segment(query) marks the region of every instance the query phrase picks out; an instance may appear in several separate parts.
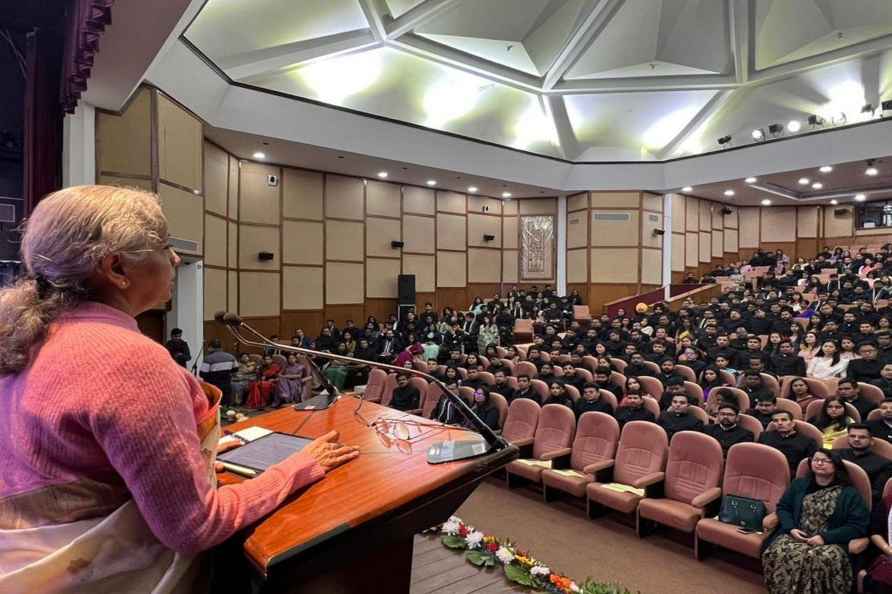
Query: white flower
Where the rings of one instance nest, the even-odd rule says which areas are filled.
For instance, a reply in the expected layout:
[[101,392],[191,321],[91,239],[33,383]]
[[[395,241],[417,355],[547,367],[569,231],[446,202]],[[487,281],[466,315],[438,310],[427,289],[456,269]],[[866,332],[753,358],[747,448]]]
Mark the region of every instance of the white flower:
[[502,546],[496,551],[495,555],[502,564],[506,565],[512,562],[514,558],[514,556],[510,550],[503,546]]
[[571,582],[570,587],[571,592],[577,593],[582,591],[578,585],[574,582]]
[[442,525],[442,532],[448,535],[454,535],[458,533],[460,526],[460,522],[455,518],[450,518],[447,522]]
[[530,570],[530,574],[534,576],[546,576],[550,574],[550,570],[547,566],[535,565]]
[[474,549],[479,547],[483,540],[484,536],[482,532],[476,530],[471,532],[467,535],[465,540],[469,549]]

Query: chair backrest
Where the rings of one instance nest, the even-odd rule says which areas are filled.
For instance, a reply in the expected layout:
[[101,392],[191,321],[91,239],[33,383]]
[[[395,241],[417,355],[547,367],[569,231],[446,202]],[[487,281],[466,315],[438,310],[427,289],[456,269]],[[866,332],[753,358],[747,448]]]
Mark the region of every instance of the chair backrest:
[[692,368],[682,364],[675,365],[675,371],[682,377],[686,380],[692,382],[696,383],[697,381],[696,375]]
[[643,400],[643,407],[654,415],[655,420],[658,420],[662,411],[661,412],[659,402],[656,398],[650,397],[645,397]]
[[859,382],[860,398],[864,398],[866,400],[877,406],[883,401],[885,397],[883,391],[877,386],[863,382]]
[[[802,420],[794,420],[796,431],[812,439],[818,448],[823,447],[823,434],[817,427],[810,423]],[[773,421],[767,425],[766,431],[772,431],[776,429],[775,423]]]
[[698,404],[698,406],[702,406],[704,401],[704,397],[703,390],[699,385],[692,381],[685,380],[684,384],[685,390],[686,395],[690,398],[694,398]]
[[607,414],[599,412],[587,412],[580,417],[577,427],[576,435],[573,444],[570,464],[573,469],[581,471],[585,466],[601,460],[612,460],[615,455],[620,435],[620,428],[615,418]]
[[754,441],[757,441],[763,431],[763,427],[760,421],[754,417],[747,414],[739,414],[739,425],[753,433]]
[[493,374],[489,372],[485,371],[478,371],[478,377],[485,383],[490,387],[495,385],[495,378]]
[[693,499],[710,488],[719,486],[722,477],[723,465],[723,453],[719,442],[712,437],[695,431],[682,431],[675,434],[671,441],[666,469],[665,494],[667,498],[690,504]]
[[541,354],[541,361],[545,363],[550,363],[552,362],[550,353],[544,350],[542,350],[540,354]]
[[[794,401],[786,398],[778,398],[776,408],[777,411],[784,411],[788,412],[793,416],[794,420],[800,420],[803,418],[802,413],[802,409],[800,405]],[[814,402],[820,402],[819,400]]]
[[[805,413],[805,420],[810,421],[818,417],[824,404],[825,400],[815,400],[808,404]],[[846,414],[856,422],[861,422],[860,414],[854,406],[847,402],[844,402]]]
[[506,370],[506,374],[513,376],[516,374],[516,364],[509,359],[501,359],[503,365]]
[[631,421],[623,427],[616,455],[616,461],[614,465],[614,481],[624,484],[630,484],[639,478],[651,473],[663,471],[668,456],[669,446],[666,431],[657,424],[644,421]]
[[[871,451],[876,454],[892,462],[892,444],[876,436],[872,441]],[[836,450],[847,449],[849,448],[847,436],[843,435],[833,440],[832,449]]]
[[658,378],[647,376],[640,376],[637,378],[641,386],[643,392],[647,393],[656,398],[660,398],[662,396],[664,388],[662,383]]
[[715,394],[717,390],[721,389],[724,393],[733,395],[736,398],[737,404],[741,412],[749,411],[751,404],[748,394],[744,390],[733,387],[723,387],[721,388],[715,388],[710,392],[709,401],[712,402],[712,399],[716,397]]
[[427,385],[425,392],[422,396],[422,416],[426,418],[430,418],[435,409],[438,402],[442,394],[442,390],[435,384],[432,383]]
[[417,388],[419,392],[419,408],[424,408],[425,400],[428,390],[429,382],[421,377],[416,377],[414,376],[409,378],[409,385],[413,386]]
[[661,373],[661,367],[655,363],[651,361],[645,360],[642,364],[651,372],[649,373],[655,377]]
[[591,372],[586,369],[576,367],[576,373],[582,377],[585,383],[593,383],[593,376]]
[[491,364],[488,358],[482,355],[478,355],[478,359],[483,369],[487,369],[489,368]]
[[610,374],[608,381],[613,384],[621,388],[624,394],[625,390],[626,376],[613,370]]
[[385,406],[389,406],[393,396],[393,391],[397,386],[395,373],[389,373],[386,377],[380,403]]
[[755,443],[740,443],[731,447],[728,452],[722,486],[724,495],[730,495],[758,499],[764,502],[769,512],[774,512],[779,500],[790,484],[790,469],[786,458],[779,450],[763,444]]
[[591,320],[591,316],[589,306],[585,305],[574,305],[573,309],[574,315],[574,320],[579,321],[586,321]]
[[568,384],[564,386],[568,396],[570,396],[574,403],[581,397],[580,393],[576,387]]
[[882,411],[879,409],[874,409],[868,413],[867,421],[871,421],[878,420],[882,418]]
[[780,390],[779,397],[784,398],[790,398],[791,390],[791,386],[792,382],[797,376],[784,375],[780,379]]
[[538,425],[541,408],[534,400],[523,398],[512,401],[508,409],[508,413],[503,428],[502,436],[508,441],[511,442],[533,438],[536,432]]
[[499,428],[504,427],[509,407],[508,403],[505,397],[500,394],[494,392],[490,392],[490,401],[496,408],[499,412],[499,419],[498,424]]
[[537,377],[538,373],[536,366],[532,363],[528,361],[519,361],[515,366],[515,376],[527,375],[531,378]]
[[831,392],[826,383],[819,379],[806,377],[805,380],[809,387],[809,392],[813,395],[819,398],[827,398],[836,393],[835,390]]
[[614,411],[618,408],[618,401],[614,393],[608,390],[604,389],[599,389],[600,397],[603,401],[604,400],[609,403]]
[[470,405],[474,404],[474,399],[475,389],[468,386],[460,386],[458,392],[459,396],[464,400]]
[[614,357],[610,357],[608,358],[613,368],[622,373],[627,366],[627,362],[621,359]]
[[571,446],[575,435],[576,423],[575,415],[571,409],[559,404],[546,404],[542,409],[535,435],[533,447],[533,456],[537,458],[547,452]]
[[531,383],[532,389],[539,395],[540,399],[543,403],[550,398],[550,390],[548,384],[541,380],[537,379],[533,379]]
[[582,364],[584,368],[588,370],[592,373],[594,373],[597,367],[597,359],[593,356],[589,355],[585,355],[582,359]]
[[382,398],[387,378],[387,373],[381,369],[375,368],[370,371],[366,387],[362,398],[371,402],[380,402]]
[[[865,503],[868,510],[872,509],[872,486],[868,475],[861,467],[847,460],[843,460],[843,463],[853,487],[858,491]],[[807,458],[800,461],[796,471],[796,478],[805,478],[809,473],[809,459]]]
[[776,397],[780,397],[780,385],[777,379],[773,376],[769,374],[765,373],[760,373],[763,383],[766,388],[771,393]]
[[725,383],[729,386],[736,386],[736,381],[734,376],[731,372],[724,370],[720,370],[719,373],[724,383]]
[[708,424],[709,420],[707,412],[703,408],[696,406],[692,405],[688,407],[688,414],[692,415],[702,422],[704,425]]

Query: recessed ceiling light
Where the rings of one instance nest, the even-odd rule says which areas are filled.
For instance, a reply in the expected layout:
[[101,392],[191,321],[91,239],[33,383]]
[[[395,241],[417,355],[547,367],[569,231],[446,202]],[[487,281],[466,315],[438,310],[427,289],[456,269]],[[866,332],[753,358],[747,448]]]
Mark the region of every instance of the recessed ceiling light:
[[823,166],[818,169],[822,173],[829,173],[833,171],[833,167],[831,166]]
[[810,179],[806,177],[803,177],[799,179],[798,182],[800,185],[807,185],[809,184],[811,180]]
[[751,134],[753,139],[758,141],[763,139],[764,137],[764,131],[761,129],[754,129]]
[[253,158],[258,159],[265,159],[266,157],[265,153],[260,151],[258,151],[253,153]]
[[839,204],[838,200],[834,199],[833,198],[830,202],[831,205],[837,205]]
[[384,179],[388,177],[388,172],[386,171],[381,171],[376,175],[380,178]]
[[797,120],[790,120],[787,125],[787,130],[792,133],[798,132],[801,128],[801,122]]
[[427,180],[426,185],[431,186],[435,186],[437,185],[437,181],[432,179],[431,180]]
[[823,188],[823,184],[820,182],[814,182],[811,187],[815,190],[819,190]]
[[466,190],[470,193],[476,193],[478,190],[479,189],[475,186],[469,186]]
[[878,175],[878,170],[875,166],[870,166],[865,170],[865,174],[869,176],[874,176]]
[[756,177],[750,176],[745,179],[745,182],[750,184],[755,183],[756,183],[757,179]]
[[503,197],[501,198],[511,198],[513,193],[505,191],[507,192],[502,192],[501,196]]
[[691,192],[693,191],[693,187],[689,186],[686,186],[681,189],[682,192]]
[[724,191],[724,195],[730,197],[735,195],[735,193],[733,189],[728,189]]
[[764,199],[761,201],[761,205],[766,206],[770,206],[772,203],[770,199]]
[[854,196],[855,200],[859,202],[864,202],[866,199],[866,195],[862,193],[859,193]]

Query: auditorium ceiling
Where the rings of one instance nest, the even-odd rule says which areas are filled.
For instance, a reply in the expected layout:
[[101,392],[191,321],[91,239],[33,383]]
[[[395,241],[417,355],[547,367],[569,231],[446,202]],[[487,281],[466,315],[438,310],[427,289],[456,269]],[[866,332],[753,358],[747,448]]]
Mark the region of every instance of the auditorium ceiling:
[[[183,35],[190,45],[236,83],[552,157],[581,162],[664,160],[845,126],[891,115],[880,103],[892,100],[892,2],[885,0],[209,0]],[[752,137],[755,128],[767,131],[760,141]],[[800,123],[795,133],[786,128],[792,119]],[[780,124],[781,132],[767,133],[771,124]],[[717,140],[727,136],[731,139],[720,147]]]

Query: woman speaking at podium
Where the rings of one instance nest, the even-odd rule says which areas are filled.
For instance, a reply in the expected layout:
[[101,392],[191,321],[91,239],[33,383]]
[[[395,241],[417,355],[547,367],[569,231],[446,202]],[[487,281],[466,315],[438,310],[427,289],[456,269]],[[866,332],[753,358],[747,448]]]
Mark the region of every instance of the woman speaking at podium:
[[139,333],[135,316],[169,300],[179,258],[169,246],[167,224],[155,194],[104,186],[80,186],[57,191],[38,204],[26,226],[20,251],[27,276],[0,292],[0,483],[0,592],[99,592],[154,593],[201,590],[196,556],[273,510],[292,492],[322,478],[325,472],[358,456],[358,449],[337,444],[333,431],[250,481],[217,489],[213,470],[219,432],[219,392],[204,386],[171,359],[165,348]]

